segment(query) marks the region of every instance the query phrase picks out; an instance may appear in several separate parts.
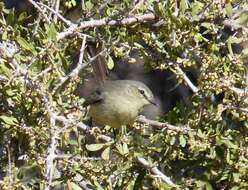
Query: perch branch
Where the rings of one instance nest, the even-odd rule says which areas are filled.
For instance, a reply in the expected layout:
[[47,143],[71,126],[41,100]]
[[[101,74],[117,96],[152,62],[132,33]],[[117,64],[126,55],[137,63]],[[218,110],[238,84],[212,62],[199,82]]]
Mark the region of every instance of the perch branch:
[[158,121],[148,119],[143,116],[139,116],[137,119],[138,122],[150,125],[155,128],[166,130],[169,130],[179,132],[188,133],[189,131],[193,131],[192,129],[185,127],[182,126],[182,127],[175,126],[167,123],[163,123]]

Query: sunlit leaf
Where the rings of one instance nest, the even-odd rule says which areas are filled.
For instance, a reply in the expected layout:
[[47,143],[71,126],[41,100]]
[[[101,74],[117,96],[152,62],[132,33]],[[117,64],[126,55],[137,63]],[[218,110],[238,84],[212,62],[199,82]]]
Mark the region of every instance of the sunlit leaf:
[[101,149],[106,145],[104,144],[87,144],[86,146],[87,150],[92,151],[97,151]]

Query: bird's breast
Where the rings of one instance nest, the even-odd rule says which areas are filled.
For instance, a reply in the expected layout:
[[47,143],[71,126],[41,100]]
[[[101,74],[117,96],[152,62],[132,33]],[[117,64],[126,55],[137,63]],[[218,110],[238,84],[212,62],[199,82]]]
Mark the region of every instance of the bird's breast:
[[105,98],[101,103],[94,105],[91,106],[89,113],[93,120],[94,121],[99,124],[104,125],[108,125],[112,126],[116,128],[120,127],[122,125],[133,124],[133,123],[135,119],[138,115],[141,108],[141,106],[130,97],[125,96],[116,94],[111,96],[106,96],[109,98]]

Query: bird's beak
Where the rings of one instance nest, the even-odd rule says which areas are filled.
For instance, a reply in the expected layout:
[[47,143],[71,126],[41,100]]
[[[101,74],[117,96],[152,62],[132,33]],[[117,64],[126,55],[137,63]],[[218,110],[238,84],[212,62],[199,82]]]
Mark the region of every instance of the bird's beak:
[[157,106],[157,102],[156,104],[155,99],[149,99],[148,101],[152,104],[156,106]]

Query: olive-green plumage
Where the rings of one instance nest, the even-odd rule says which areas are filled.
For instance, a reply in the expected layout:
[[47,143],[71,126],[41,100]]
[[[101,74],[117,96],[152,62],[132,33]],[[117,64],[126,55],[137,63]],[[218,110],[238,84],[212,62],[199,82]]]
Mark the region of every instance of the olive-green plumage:
[[153,95],[149,88],[144,84],[140,82],[131,80],[117,80],[115,81],[109,81],[105,82],[102,86],[96,89],[85,101],[83,106],[90,106],[89,113],[95,123],[102,125],[109,125],[115,128],[119,128],[122,125],[132,125],[137,117],[144,106],[151,103],[155,105]]

